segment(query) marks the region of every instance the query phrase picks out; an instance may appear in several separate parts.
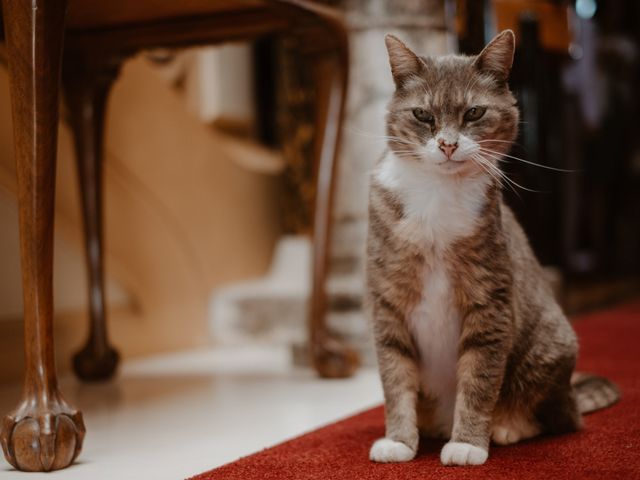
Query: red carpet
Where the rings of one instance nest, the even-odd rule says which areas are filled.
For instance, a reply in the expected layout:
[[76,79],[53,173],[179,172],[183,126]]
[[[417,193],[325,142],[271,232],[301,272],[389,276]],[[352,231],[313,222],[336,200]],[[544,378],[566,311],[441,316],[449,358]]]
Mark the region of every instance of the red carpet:
[[513,446],[492,448],[487,464],[477,467],[442,467],[438,459],[441,442],[424,442],[416,460],[403,464],[374,464],[368,460],[368,450],[373,440],[383,435],[383,408],[379,407],[354,416],[198,476],[197,480],[222,479],[263,480],[346,479],[350,480],[393,479],[516,479],[520,480],[544,478],[548,480],[581,479],[631,480],[640,478],[640,302],[581,317],[575,324],[581,343],[579,370],[606,375],[621,387],[623,399],[611,408],[586,416],[585,429],[578,433],[555,437],[540,438]]

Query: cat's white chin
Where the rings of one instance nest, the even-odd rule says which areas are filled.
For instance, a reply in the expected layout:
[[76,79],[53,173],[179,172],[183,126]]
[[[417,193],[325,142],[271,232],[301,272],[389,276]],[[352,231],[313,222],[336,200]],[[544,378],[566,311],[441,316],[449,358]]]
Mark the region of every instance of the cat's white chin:
[[473,162],[469,160],[447,160],[436,164],[438,169],[445,174],[463,174],[472,173],[478,171]]

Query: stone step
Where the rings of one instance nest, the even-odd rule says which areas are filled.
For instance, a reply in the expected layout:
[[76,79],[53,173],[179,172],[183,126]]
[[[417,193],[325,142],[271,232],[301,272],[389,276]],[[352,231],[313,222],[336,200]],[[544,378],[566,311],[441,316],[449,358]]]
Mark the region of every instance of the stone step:
[[[284,237],[277,245],[272,265],[267,274],[262,278],[240,282],[222,288],[215,291],[210,304],[210,332],[219,343],[253,342],[272,342],[281,343],[304,342],[307,337],[307,321],[310,284],[311,246],[308,237]],[[363,278],[360,272],[332,275],[327,284],[329,300],[329,324],[337,333],[356,338],[367,336],[368,327],[362,311]]]

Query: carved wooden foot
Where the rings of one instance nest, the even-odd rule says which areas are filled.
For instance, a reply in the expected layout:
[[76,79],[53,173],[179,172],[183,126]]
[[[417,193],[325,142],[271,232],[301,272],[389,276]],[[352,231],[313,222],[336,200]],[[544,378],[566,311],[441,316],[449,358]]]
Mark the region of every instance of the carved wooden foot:
[[3,420],[0,438],[5,457],[10,464],[18,470],[29,471],[50,471],[64,468],[71,464],[80,453],[85,433],[85,429],[81,413],[68,405],[56,390],[46,401],[37,395],[27,394],[21,405],[11,414],[7,415]]
[[120,357],[119,353],[110,346],[106,346],[106,350],[96,351],[90,340],[85,347],[74,355],[73,360],[73,367],[74,371],[79,378],[84,381],[100,381],[107,380],[113,377],[119,363]]
[[324,378],[343,378],[352,376],[356,371],[360,364],[359,356],[357,352],[348,346],[344,341],[337,338],[334,336],[330,335],[324,338],[316,340],[312,351],[314,366],[318,374]]
[[54,198],[60,67],[66,7],[66,0],[2,0],[10,76],[19,207],[19,219],[24,305],[24,330],[26,371],[24,397],[16,410],[4,419],[0,439],[6,459],[17,469],[32,471],[47,471],[66,467],[76,458],[81,449],[85,431],[81,414],[64,401],[57,385],[53,341],[53,294],[52,287]]

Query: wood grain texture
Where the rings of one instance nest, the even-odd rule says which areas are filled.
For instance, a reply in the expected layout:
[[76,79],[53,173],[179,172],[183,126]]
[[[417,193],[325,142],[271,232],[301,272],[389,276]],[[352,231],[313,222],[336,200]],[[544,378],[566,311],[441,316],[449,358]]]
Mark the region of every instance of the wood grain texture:
[[70,29],[92,29],[143,23],[171,20],[177,17],[204,17],[223,14],[227,12],[245,10],[263,6],[269,2],[262,0],[183,0],[176,2],[161,0],[149,0],[132,2],[128,0],[114,0],[107,2],[100,0],[69,0],[69,16],[67,24]]
[[[243,2],[222,2],[210,4],[230,6],[196,17],[177,12],[166,18],[147,19],[95,29],[75,29],[69,32],[65,86],[74,129],[83,202],[87,256],[89,266],[91,325],[88,344],[76,358],[76,370],[83,379],[109,378],[117,364],[117,353],[108,343],[105,322],[103,278],[101,171],[104,115],[107,95],[122,57],[147,47],[191,45],[252,38],[267,33],[278,33],[296,36],[317,73],[317,94],[316,147],[313,161],[317,171],[314,231],[313,282],[309,327],[313,364],[321,376],[344,377],[352,374],[358,364],[358,356],[328,330],[325,319],[327,304],[325,286],[336,163],[348,73],[348,45],[345,27],[332,9],[297,0],[273,1],[252,7]],[[67,467],[79,455],[85,431],[81,414],[65,402],[57,386],[53,349],[52,308],[52,271],[53,219],[59,83],[65,26],[66,0],[24,2],[20,0],[2,0],[9,59],[16,153],[25,313],[26,374],[24,399],[16,411],[5,418],[0,439],[7,459],[18,470],[45,471]],[[88,1],[83,5],[94,10],[115,8],[115,4]],[[193,1],[183,5],[203,5],[208,2]],[[148,0],[145,8],[152,8],[154,1]],[[108,11],[99,14],[107,19]]]
[[[343,25],[336,19],[326,23],[324,35],[329,35],[337,42],[324,51],[310,52],[311,59],[310,63],[314,66],[316,82],[316,117],[315,126],[316,144],[314,149],[316,170],[316,191],[313,222],[313,271],[310,319],[310,338],[313,365],[321,376],[329,378],[351,377],[359,365],[358,354],[330,331],[326,323],[327,303],[326,283],[331,233],[333,205],[337,166],[337,154],[339,146],[348,80],[348,43]],[[323,33],[310,30],[304,33],[308,36],[305,44],[312,45],[316,48],[324,44],[319,38]]]
[[333,9],[309,2],[294,0],[280,0],[269,2],[246,4],[241,8],[220,8],[215,15],[188,16],[176,14],[170,21],[158,18],[154,21],[124,24],[114,28],[72,30],[69,35],[69,45],[77,45],[88,51],[96,50],[102,52],[133,51],[143,47],[192,45],[253,38],[268,33],[278,33],[296,38],[310,68],[314,69],[316,81],[316,98],[315,145],[313,162],[317,180],[314,207],[313,242],[313,278],[309,317],[309,336],[311,345],[312,363],[320,375],[326,377],[344,377],[352,375],[359,363],[357,354],[332,333],[326,325],[327,297],[325,288],[329,243],[331,232],[331,215],[335,188],[336,162],[344,110],[349,66],[347,33],[343,21]]
[[29,471],[47,471],[67,467],[80,452],[85,431],[81,413],[66,403],[58,388],[55,366],[52,321],[53,306],[52,281],[53,259],[53,217],[58,111],[58,90],[66,8],[66,0],[25,2],[20,0],[3,0],[3,6],[10,72],[19,204],[19,220],[23,282],[26,367],[24,397],[16,410],[4,418],[0,440],[7,460],[17,469]]
[[66,100],[70,114],[70,121],[74,134],[78,180],[80,186],[85,243],[85,251],[88,270],[89,288],[89,334],[85,346],[73,357],[74,372],[83,380],[90,381],[106,380],[112,377],[118,365],[119,353],[109,344],[107,331],[104,294],[103,209],[102,189],[104,120],[109,91],[118,74],[124,55],[93,55],[89,52],[68,49],[64,58],[63,81]]

